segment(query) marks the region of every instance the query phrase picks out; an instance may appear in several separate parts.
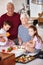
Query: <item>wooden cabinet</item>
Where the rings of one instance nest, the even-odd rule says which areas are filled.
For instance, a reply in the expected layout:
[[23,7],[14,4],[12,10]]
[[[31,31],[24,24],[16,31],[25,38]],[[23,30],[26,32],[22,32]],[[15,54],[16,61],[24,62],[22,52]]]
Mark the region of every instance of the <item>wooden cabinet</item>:
[[38,23],[41,25],[43,25],[43,12],[41,13],[39,13],[38,16],[39,16],[38,19]]
[[15,65],[15,55],[13,54],[1,53],[0,54],[2,58],[0,62],[1,62],[1,65]]

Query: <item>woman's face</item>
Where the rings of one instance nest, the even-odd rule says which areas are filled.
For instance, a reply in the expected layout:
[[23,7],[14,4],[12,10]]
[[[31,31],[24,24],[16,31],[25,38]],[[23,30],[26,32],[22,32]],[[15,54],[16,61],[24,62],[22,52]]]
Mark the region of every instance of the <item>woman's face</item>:
[[29,23],[28,22],[28,18],[26,17],[22,17],[21,22],[23,24]]
[[31,36],[35,36],[33,35],[37,32],[35,31],[31,28],[28,29],[30,37]]

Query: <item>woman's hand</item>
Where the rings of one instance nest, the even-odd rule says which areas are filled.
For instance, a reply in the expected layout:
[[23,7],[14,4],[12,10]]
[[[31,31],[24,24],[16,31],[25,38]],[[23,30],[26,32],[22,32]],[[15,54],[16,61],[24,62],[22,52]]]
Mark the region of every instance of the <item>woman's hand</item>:
[[22,40],[19,36],[18,38],[18,41],[19,45],[22,45]]

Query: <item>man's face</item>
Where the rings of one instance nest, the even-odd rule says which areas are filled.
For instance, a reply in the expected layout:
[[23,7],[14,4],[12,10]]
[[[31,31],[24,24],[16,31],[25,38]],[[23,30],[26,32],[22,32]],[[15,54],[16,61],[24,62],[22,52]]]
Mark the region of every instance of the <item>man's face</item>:
[[14,6],[12,4],[8,4],[7,6],[7,10],[9,14],[13,14],[14,12]]

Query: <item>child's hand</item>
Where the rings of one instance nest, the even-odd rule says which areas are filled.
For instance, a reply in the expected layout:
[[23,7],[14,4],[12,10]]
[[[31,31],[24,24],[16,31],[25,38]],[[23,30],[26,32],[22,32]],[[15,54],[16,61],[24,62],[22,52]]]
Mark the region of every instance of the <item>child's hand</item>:
[[33,40],[30,40],[29,43],[32,44],[33,44]]
[[7,31],[6,36],[9,37],[10,35],[9,31],[8,33]]
[[5,42],[6,41],[2,36],[0,39],[0,42]]

